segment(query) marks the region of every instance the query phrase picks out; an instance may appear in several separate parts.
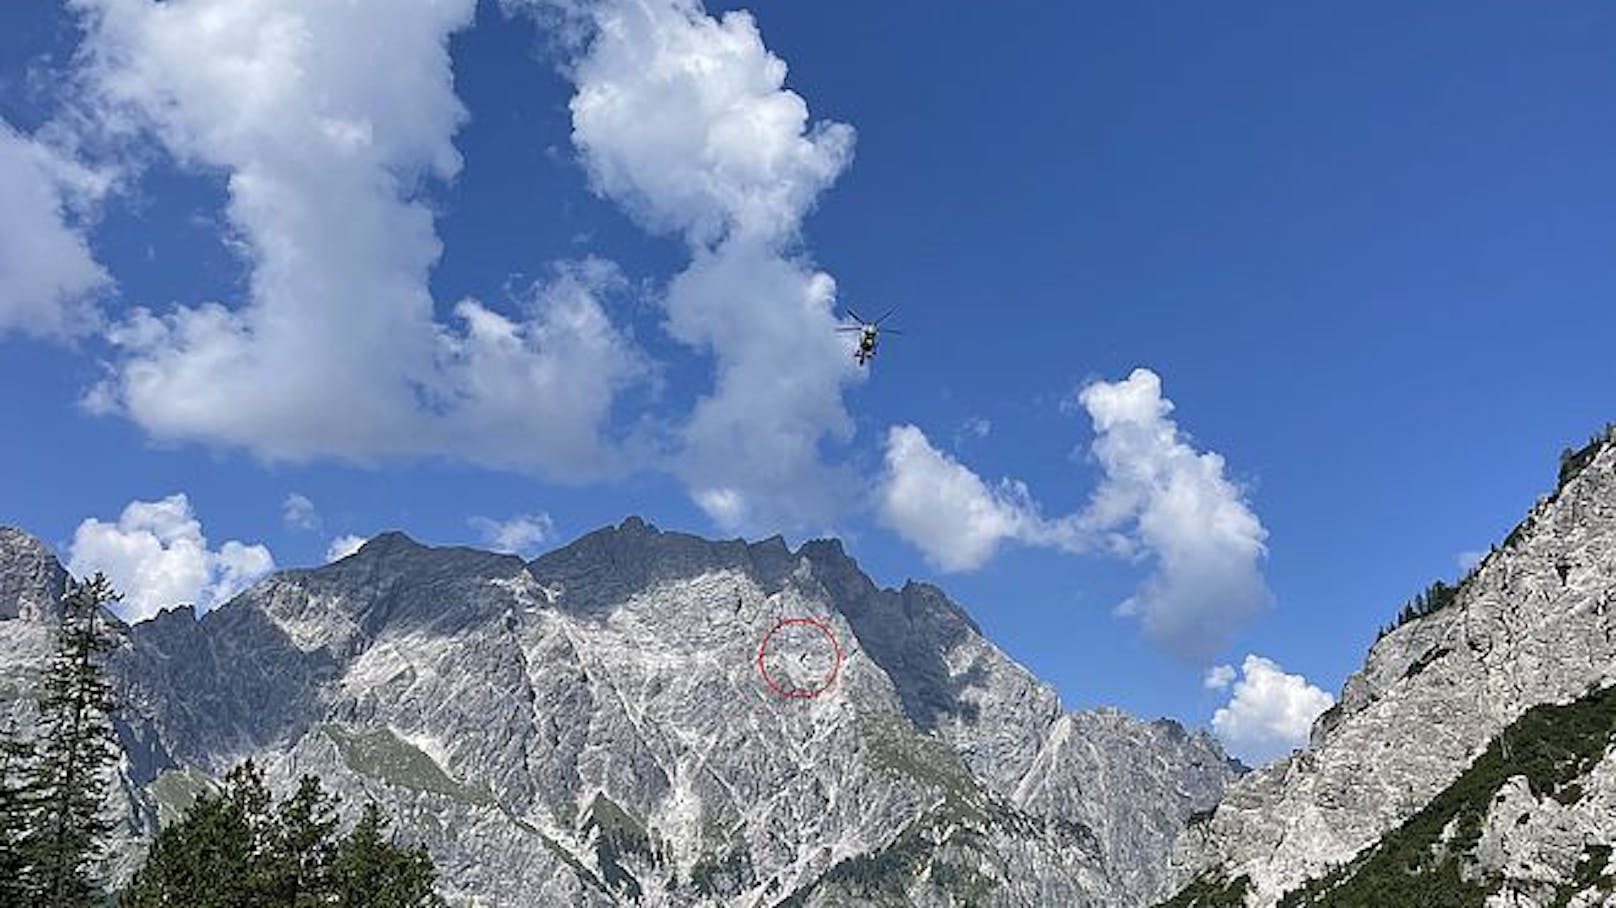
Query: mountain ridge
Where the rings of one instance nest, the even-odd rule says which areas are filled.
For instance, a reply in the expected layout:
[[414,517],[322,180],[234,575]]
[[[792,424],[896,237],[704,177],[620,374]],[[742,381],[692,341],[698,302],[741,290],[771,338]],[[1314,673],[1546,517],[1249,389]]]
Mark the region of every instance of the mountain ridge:
[[[967,612],[930,583],[879,588],[835,540],[810,540],[793,552],[782,539],[714,541],[663,530],[633,516],[531,560],[461,547],[427,547],[396,531],[376,536],[351,556],[321,567],[279,571],[202,617],[181,609],[119,630],[110,670],[127,707],[118,720],[129,836],[117,847],[119,873],[127,873],[156,825],[238,760],[252,756],[282,786],[304,770],[322,775],[349,807],[373,797],[437,856],[449,895],[461,904],[840,905],[883,899],[930,905],[1138,904],[1161,883],[1166,846],[1188,815],[1207,808],[1236,771],[1207,734],[1109,711],[1066,713],[1054,691],[984,638]],[[846,643],[847,663],[833,688],[810,702],[771,696],[754,666],[760,635],[782,617],[816,615]],[[0,545],[0,591],[41,579],[37,547]],[[41,653],[8,646],[14,621],[0,621],[0,653],[13,659]]]
[[[1616,439],[1616,437],[1610,430],[1564,458],[1554,491],[1541,497],[1522,522],[1436,607],[1386,631],[1369,649],[1362,669],[1347,678],[1336,706],[1315,721],[1307,749],[1250,773],[1232,785],[1214,810],[1185,829],[1175,846],[1171,872],[1180,905],[1240,904],[1268,908],[1311,887],[1308,904],[1336,904],[1320,879],[1363,861],[1437,800],[1454,797],[1451,790],[1515,722],[1535,708],[1570,704],[1616,683]],[[1437,840],[1432,849],[1479,848],[1483,842],[1509,840],[1512,854],[1462,851],[1464,872],[1485,881],[1486,905],[1549,906],[1579,871],[1556,850],[1575,856],[1553,835],[1508,837],[1500,832],[1491,839]],[[1607,775],[1616,770],[1616,751],[1581,774],[1589,790],[1613,794]],[[1591,842],[1616,842],[1616,809],[1608,821],[1574,820]],[[1552,808],[1553,797],[1539,797],[1518,816],[1532,829],[1538,815],[1572,816]],[[1500,831],[1516,819],[1484,812],[1484,826]],[[1522,804],[1502,786],[1499,803]]]

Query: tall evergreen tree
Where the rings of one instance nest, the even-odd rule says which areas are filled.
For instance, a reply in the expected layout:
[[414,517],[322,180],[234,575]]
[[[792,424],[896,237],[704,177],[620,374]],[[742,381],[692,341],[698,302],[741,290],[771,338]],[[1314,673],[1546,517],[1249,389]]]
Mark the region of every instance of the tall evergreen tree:
[[264,871],[273,824],[270,795],[264,786],[262,775],[250,760],[230,772],[223,794],[201,796],[190,808],[182,820],[161,829],[142,867],[138,870],[120,900],[121,908],[240,908],[272,904],[266,891],[269,875]]
[[64,908],[97,907],[104,899],[95,875],[105,837],[112,827],[103,809],[109,781],[109,771],[116,757],[116,741],[108,718],[115,704],[110,686],[103,675],[103,658],[113,645],[102,620],[102,607],[119,598],[103,575],[98,573],[87,581],[71,581],[63,598],[64,614],[42,685],[38,755],[27,776],[35,799],[30,815],[26,858],[32,869],[26,880],[32,904]]
[[335,834],[338,824],[334,798],[323,791],[317,777],[306,775],[300,779],[298,791],[279,806],[274,840],[271,844],[274,902],[289,908],[330,904],[327,896],[331,890],[331,868],[337,849]]
[[29,868],[26,851],[30,812],[33,806],[28,776],[34,754],[31,744],[19,736],[14,721],[0,731],[0,906],[25,905],[28,894],[27,877]]
[[341,908],[435,908],[445,903],[435,894],[436,871],[429,854],[423,846],[410,849],[402,848],[386,837],[387,822],[374,802],[369,802],[354,829],[342,842],[336,858],[335,877],[338,883],[337,904]]
[[316,905],[343,908],[440,908],[444,904],[433,891],[437,873],[425,848],[403,849],[385,837],[386,821],[374,804],[369,805],[351,834],[338,838],[334,797],[324,791],[315,777],[303,776],[295,793],[278,804],[274,803],[259,772],[250,761],[230,772],[224,793],[200,798],[180,821],[164,828],[120,901],[121,908],[311,908]]

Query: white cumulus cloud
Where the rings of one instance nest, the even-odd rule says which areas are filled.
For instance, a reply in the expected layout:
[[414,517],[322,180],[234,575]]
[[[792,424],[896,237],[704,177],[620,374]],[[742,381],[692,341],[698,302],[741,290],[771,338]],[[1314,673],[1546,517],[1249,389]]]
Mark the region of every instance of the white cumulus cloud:
[[345,534],[332,539],[328,546],[325,556],[327,563],[334,562],[353,555],[368,541],[367,537],[351,534]]
[[1205,659],[1227,645],[1235,631],[1270,600],[1260,569],[1267,534],[1238,487],[1224,475],[1224,461],[1217,453],[1195,451],[1168,416],[1174,406],[1162,396],[1159,377],[1140,368],[1122,382],[1092,382],[1077,397],[1095,424],[1092,452],[1102,471],[1101,481],[1083,512],[1045,519],[1023,483],[1008,479],[991,487],[966,466],[935,448],[913,425],[891,429],[886,442],[886,472],[878,492],[881,519],[943,570],[966,570],[982,566],[1006,540],[1076,552],[1102,551],[1148,561],[1154,569],[1136,593],[1118,608],[1121,614],[1138,617],[1150,639],[1184,656]]
[[621,203],[651,230],[683,233],[694,247],[713,247],[732,235],[771,241],[794,238],[804,214],[850,161],[854,131],[843,123],[812,122],[803,97],[783,87],[787,65],[766,48],[752,15],[741,10],[710,17],[695,0],[602,0],[588,5],[597,32],[571,70],[578,89],[572,101],[574,140],[598,190]]
[[1228,752],[1255,767],[1306,745],[1313,721],[1335,703],[1330,694],[1311,684],[1302,675],[1285,673],[1274,661],[1255,655],[1247,655],[1242,664],[1239,680],[1234,683],[1229,703],[1214,713],[1211,724],[1214,732]]
[[700,400],[683,430],[683,448],[675,467],[701,508],[727,528],[814,524],[829,520],[853,481],[844,471],[827,463],[822,444],[850,439],[853,427],[842,401],[842,388],[859,377],[844,339],[835,334],[835,281],[810,264],[800,249],[799,228],[809,209],[850,162],[854,131],[844,124],[812,120],[803,97],[784,87],[786,64],[766,48],[752,16],[739,10],[711,17],[693,0],[602,0],[565,6],[582,9],[592,35],[567,69],[577,88],[572,102],[573,140],[597,192],[615,201],[649,230],[683,236],[693,260],[666,290],[667,326],[674,338],[693,348],[712,352],[716,362],[714,389]]
[[1082,518],[1084,529],[1127,541],[1152,560],[1155,571],[1120,611],[1139,618],[1149,636],[1186,655],[1207,657],[1229,643],[1233,632],[1269,603],[1270,595],[1260,570],[1267,532],[1237,486],[1226,477],[1224,460],[1218,453],[1195,451],[1169,416],[1174,405],[1162,395],[1161,379],[1148,369],[1135,369],[1124,382],[1094,382],[1080,392],[1079,401],[1091,416],[1096,434],[1092,450],[1105,475]]
[[472,22],[476,0],[289,0],[273,3],[226,0],[73,0],[85,21],[84,76],[107,123],[134,123],[140,134],[155,136],[177,160],[226,177],[229,220],[252,270],[246,300],[197,302],[160,313],[139,309],[107,334],[118,350],[112,377],[89,395],[92,407],[127,415],[157,438],[237,445],[271,461],[334,457],[361,463],[389,457],[439,456],[567,478],[594,475],[614,467],[613,448],[600,437],[616,392],[640,375],[639,357],[606,317],[601,298],[619,279],[599,261],[563,266],[505,313],[472,299],[457,303],[451,323],[436,321],[427,279],[442,250],[422,185],[455,177],[462,161],[451,139],[467,116],[453,89],[448,37]]
[[485,544],[495,551],[514,554],[529,555],[536,553],[537,546],[553,538],[555,530],[553,521],[547,513],[517,515],[502,521],[480,516],[470,518],[469,523],[479,534]]
[[985,565],[1005,539],[1031,540],[1039,520],[1022,485],[1007,480],[994,489],[956,460],[933,446],[921,430],[909,424],[890,428],[886,445],[886,476],[880,490],[880,516],[883,522],[919,549],[935,565],[945,571],[970,570]]
[[112,607],[124,619],[132,622],[150,618],[165,609],[184,604],[194,604],[200,614],[217,607],[275,568],[273,558],[266,546],[231,540],[211,549],[185,494],[179,493],[157,501],[135,501],[126,506],[116,522],[108,523],[91,517],[76,527],[67,568],[78,577],[99,571],[105,574],[124,599]]
[[110,284],[110,278],[94,258],[83,233],[69,219],[74,200],[88,200],[102,194],[106,181],[42,141],[22,135],[0,118],[0,238],[0,337],[12,331],[38,336],[65,338],[86,334],[98,327],[98,314],[91,303],[92,295]]

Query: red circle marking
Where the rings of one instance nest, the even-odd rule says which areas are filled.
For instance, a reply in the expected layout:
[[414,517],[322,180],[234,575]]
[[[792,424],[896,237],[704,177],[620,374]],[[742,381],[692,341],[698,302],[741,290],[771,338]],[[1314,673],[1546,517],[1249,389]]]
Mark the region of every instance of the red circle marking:
[[[794,699],[809,699],[819,696],[835,682],[843,657],[837,639],[825,622],[812,618],[790,618],[780,620],[764,637],[758,652],[757,663],[760,674],[771,689],[782,697]],[[784,688],[771,676],[765,665],[765,657],[770,640],[778,631],[791,626],[811,626],[826,637],[833,649],[834,659],[831,669],[819,686],[812,688]]]

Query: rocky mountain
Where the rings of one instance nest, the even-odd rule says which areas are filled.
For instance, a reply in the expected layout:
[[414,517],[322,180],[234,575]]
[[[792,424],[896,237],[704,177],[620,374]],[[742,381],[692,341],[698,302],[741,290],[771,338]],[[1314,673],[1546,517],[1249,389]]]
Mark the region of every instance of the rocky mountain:
[[1316,721],[1308,748],[1240,779],[1213,812],[1193,820],[1176,845],[1172,874],[1180,892],[1166,905],[1468,906],[1554,908],[1616,905],[1616,867],[1609,860],[1616,837],[1616,536],[1616,434],[1607,433],[1564,459],[1558,487],[1470,575],[1375,643],[1362,670],[1347,680],[1338,705]]
[[[878,589],[834,541],[813,541],[792,552],[782,540],[712,542],[628,520],[532,561],[466,549],[424,547],[397,533],[376,537],[354,555],[323,568],[279,572],[201,619],[183,607],[118,632],[111,670],[124,707],[116,723],[125,754],[114,807],[125,819],[116,872],[126,874],[152,832],[240,760],[255,758],[278,786],[317,773],[351,811],[374,798],[434,853],[452,902],[488,906],[818,906],[857,905],[1128,906],[1147,903],[1165,884],[1169,847],[1190,816],[1209,810],[1237,773],[1212,740],[1169,721],[1143,722],[1114,711],[1064,713],[1054,692],[986,640],[967,614],[932,585]],[[0,531],[0,696],[24,719],[65,575],[45,547],[18,531]]]

